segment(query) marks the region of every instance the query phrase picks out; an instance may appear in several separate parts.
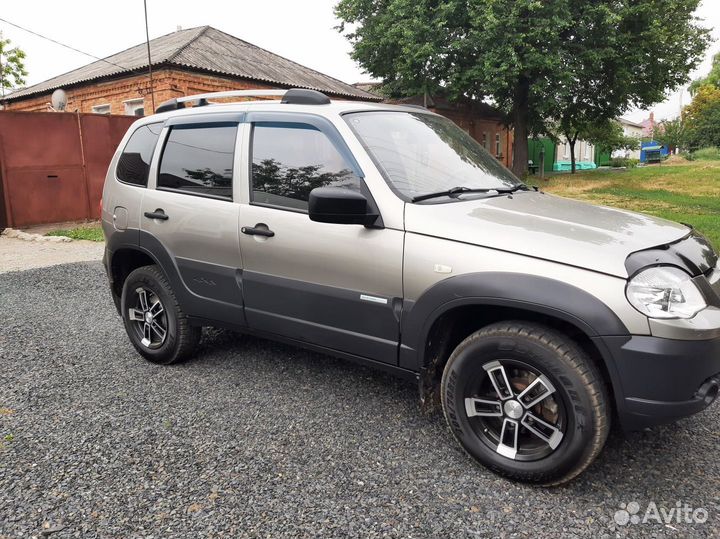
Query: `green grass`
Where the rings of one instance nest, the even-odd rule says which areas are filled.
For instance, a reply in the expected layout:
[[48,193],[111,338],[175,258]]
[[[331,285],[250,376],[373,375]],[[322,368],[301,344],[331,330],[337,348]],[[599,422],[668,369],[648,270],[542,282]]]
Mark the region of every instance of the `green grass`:
[[81,227],[70,229],[60,229],[51,231],[45,234],[47,236],[64,236],[78,240],[86,240],[98,242],[103,242],[104,238],[101,226],[93,226],[91,227]]
[[603,170],[587,171],[573,175],[567,174],[550,176],[547,182],[532,177],[528,182],[539,186],[545,191],[558,195],[645,213],[667,219],[692,225],[709,239],[716,248],[720,249],[720,161],[694,161],[690,163],[667,164],[643,167],[621,171],[607,171]]
[[715,161],[720,160],[720,149],[715,147],[708,147],[697,150],[692,153],[692,159],[700,161],[703,160],[708,160]]

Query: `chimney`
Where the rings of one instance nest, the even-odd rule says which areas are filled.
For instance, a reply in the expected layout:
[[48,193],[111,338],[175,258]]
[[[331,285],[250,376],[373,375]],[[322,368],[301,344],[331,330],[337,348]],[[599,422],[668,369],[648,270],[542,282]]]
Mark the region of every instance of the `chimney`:
[[651,110],[649,118],[652,125],[654,125],[655,121],[654,114],[653,110],[652,112]]

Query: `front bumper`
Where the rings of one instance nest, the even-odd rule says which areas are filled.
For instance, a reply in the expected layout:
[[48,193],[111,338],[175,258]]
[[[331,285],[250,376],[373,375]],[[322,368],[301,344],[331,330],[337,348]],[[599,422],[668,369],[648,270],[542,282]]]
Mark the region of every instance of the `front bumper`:
[[613,336],[597,338],[597,343],[606,356],[606,363],[612,379],[617,409],[622,427],[626,430],[639,430],[646,427],[673,421],[699,412],[708,407],[716,399],[720,385],[720,337],[709,340],[679,340],[648,336]]

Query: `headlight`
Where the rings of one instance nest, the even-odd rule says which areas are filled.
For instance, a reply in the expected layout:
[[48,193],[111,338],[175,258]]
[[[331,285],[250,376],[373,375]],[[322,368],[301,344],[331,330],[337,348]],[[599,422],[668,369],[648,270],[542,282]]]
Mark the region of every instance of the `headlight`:
[[626,289],[626,294],[629,301],[637,310],[651,318],[690,318],[706,307],[706,301],[689,274],[678,268],[670,266],[658,266],[641,271],[630,280]]

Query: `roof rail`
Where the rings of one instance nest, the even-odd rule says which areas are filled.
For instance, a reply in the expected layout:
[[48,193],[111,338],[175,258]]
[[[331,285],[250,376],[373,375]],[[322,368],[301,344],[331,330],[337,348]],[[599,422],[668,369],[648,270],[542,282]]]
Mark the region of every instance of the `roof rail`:
[[312,105],[329,104],[330,100],[326,95],[318,91],[305,89],[294,88],[286,90],[235,90],[201,94],[180,97],[171,99],[162,103],[157,107],[155,112],[158,113],[181,109],[185,107],[185,103],[190,102],[197,102],[196,106],[204,106],[210,104],[209,99],[215,99],[237,97],[280,97],[283,104],[301,104]]

